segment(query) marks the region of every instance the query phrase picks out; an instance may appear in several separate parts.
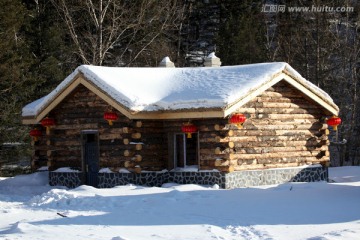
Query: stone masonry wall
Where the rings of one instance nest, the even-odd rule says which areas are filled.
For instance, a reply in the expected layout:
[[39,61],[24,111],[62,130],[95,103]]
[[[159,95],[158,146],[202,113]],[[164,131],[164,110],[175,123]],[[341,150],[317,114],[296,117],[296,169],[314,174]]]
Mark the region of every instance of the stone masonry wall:
[[[171,182],[181,184],[188,184],[211,185],[217,184],[220,188],[227,189],[274,184],[279,184],[289,182],[303,182],[328,181],[328,168],[320,166],[313,166],[315,167],[299,168],[269,169],[270,170],[255,170],[226,173],[212,171],[196,172],[147,172],[138,174],[132,173],[99,173],[99,188],[110,188],[115,186],[131,184],[149,186],[156,186],[160,187],[162,184]],[[81,185],[82,173],[72,172],[73,173],[63,172],[49,172],[49,184],[53,186],[58,185],[74,188]]]

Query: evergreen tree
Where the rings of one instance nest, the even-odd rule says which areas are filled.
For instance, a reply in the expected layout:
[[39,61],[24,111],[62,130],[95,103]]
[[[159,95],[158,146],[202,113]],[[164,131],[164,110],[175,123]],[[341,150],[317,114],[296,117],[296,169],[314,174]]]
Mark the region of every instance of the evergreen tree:
[[262,1],[238,1],[229,0],[220,2],[221,6],[220,21],[220,27],[216,42],[220,57],[223,65],[233,65],[251,63],[262,62],[266,61],[265,38],[264,17],[261,12]]
[[74,47],[68,38],[66,28],[57,12],[56,8],[48,0],[39,0],[35,1],[24,1],[29,12],[30,16],[28,19],[26,31],[27,40],[34,60],[30,70],[34,77],[32,87],[33,85],[33,99],[41,97],[48,93],[53,89],[75,68],[82,63],[77,59],[73,57]]
[[26,23],[27,10],[20,0],[0,0],[0,33],[1,37],[0,46],[0,106],[1,110],[0,115],[0,143],[7,142],[21,141],[26,135],[27,129],[21,126],[21,109],[24,103],[28,101],[31,95],[27,88],[32,87],[30,69],[33,61],[24,31]]

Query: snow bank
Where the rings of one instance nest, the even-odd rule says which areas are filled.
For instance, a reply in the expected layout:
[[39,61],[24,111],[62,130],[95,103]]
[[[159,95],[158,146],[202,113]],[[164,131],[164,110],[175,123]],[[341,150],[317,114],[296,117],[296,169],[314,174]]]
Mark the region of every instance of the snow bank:
[[36,172],[36,173],[25,175],[19,175],[15,177],[7,178],[1,181],[0,182],[0,187],[4,186],[11,187],[30,186],[43,186],[48,185],[48,172]]
[[346,166],[342,167],[335,167],[329,168],[329,175],[330,180],[336,182],[340,183],[345,182],[360,182],[360,166]]
[[[149,239],[153,240],[174,239],[200,240],[205,239],[225,239],[229,240],[250,239],[263,239],[292,240],[315,239],[350,240],[357,239],[360,234],[360,207],[358,199],[360,198],[360,167],[344,167],[342,168],[330,168],[330,178],[336,178],[347,183],[290,183],[278,185],[226,190],[218,190],[217,186],[207,187],[192,184],[184,185],[169,183],[162,187],[120,186],[109,189],[97,189],[90,186],[83,186],[73,189],[60,189],[56,187],[50,187],[45,191],[35,194],[44,183],[46,172],[14,177],[0,181],[0,239],[52,239],[56,240],[71,239]],[[23,197],[31,192],[31,197]]]

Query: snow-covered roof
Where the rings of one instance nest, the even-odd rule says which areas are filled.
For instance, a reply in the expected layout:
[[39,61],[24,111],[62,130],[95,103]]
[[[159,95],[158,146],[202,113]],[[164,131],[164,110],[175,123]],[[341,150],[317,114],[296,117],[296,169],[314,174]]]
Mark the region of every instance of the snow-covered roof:
[[329,95],[313,84],[306,80],[288,64],[283,62],[274,62],[234,66],[183,68],[143,68],[109,67],[85,65],[80,66],[53,90],[48,95],[29,104],[23,108],[22,115],[25,118],[35,117],[48,106],[71,84],[80,76],[106,94],[116,102],[133,113],[138,112],[170,111],[196,109],[225,109],[251,93],[274,80],[279,75],[284,73],[289,76],[298,84],[333,108],[333,112],[339,110]]

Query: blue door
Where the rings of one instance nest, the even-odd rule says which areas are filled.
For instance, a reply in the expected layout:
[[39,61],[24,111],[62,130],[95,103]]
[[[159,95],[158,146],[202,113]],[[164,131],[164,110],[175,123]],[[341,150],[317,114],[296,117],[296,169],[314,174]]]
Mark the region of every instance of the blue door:
[[84,166],[85,180],[85,184],[90,186],[97,187],[98,185],[99,160],[99,152],[98,133],[96,132],[85,132],[82,134],[83,142],[83,156]]

